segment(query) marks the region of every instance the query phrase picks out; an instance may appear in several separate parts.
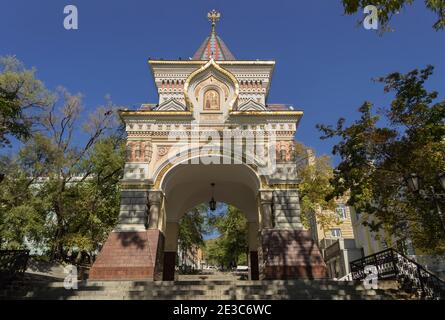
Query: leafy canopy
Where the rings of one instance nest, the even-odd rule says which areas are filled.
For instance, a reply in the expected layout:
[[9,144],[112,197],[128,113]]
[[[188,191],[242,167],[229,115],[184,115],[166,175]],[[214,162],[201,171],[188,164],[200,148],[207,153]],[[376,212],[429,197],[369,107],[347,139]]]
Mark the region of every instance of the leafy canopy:
[[[385,31],[390,30],[389,23],[393,17],[395,15],[413,3],[413,0],[342,0],[345,14],[350,15],[356,13],[369,5],[375,5],[378,9],[378,16],[381,30]],[[445,28],[445,0],[424,0],[425,6],[430,10],[436,14],[436,20],[432,27],[437,31]],[[416,24],[416,21],[411,22]]]
[[0,57],[0,147],[11,146],[11,137],[21,140],[27,140],[31,135],[32,128],[38,123],[39,112],[52,104],[53,97],[40,80],[36,79],[34,69],[26,69],[22,63],[16,58],[12,56]]
[[[339,119],[336,126],[317,125],[323,135],[321,139],[336,138],[341,140],[333,147],[333,154],[340,157],[341,161],[337,167],[332,180],[334,189],[328,198],[336,197],[350,192],[349,204],[355,206],[358,211],[374,214],[378,219],[369,225],[373,229],[377,229],[382,225],[389,226],[396,236],[404,237],[408,232],[417,248],[426,252],[445,252],[445,235],[433,202],[409,191],[404,180],[407,175],[415,172],[421,177],[425,187],[432,186],[437,190],[441,190],[438,180],[438,174],[445,171],[445,101],[437,101],[438,92],[425,89],[425,83],[433,72],[433,66],[428,66],[424,69],[411,71],[406,74],[396,72],[376,79],[377,83],[383,83],[385,92],[395,94],[389,106],[381,108],[375,113],[372,102],[364,102],[359,109],[360,118],[348,126],[343,118]],[[438,204],[444,210],[444,201]]]
[[[6,174],[0,189],[0,248],[18,248],[29,246],[58,260],[84,260],[90,262],[109,232],[115,225],[119,210],[119,191],[118,182],[122,174],[124,163],[124,149],[123,130],[116,118],[116,107],[110,102],[91,113],[88,118],[82,116],[82,94],[73,95],[63,88],[50,93],[44,89],[43,83],[34,79],[34,71],[22,70],[20,62],[8,57],[9,62],[0,75],[0,86],[10,91],[18,89],[12,103],[23,111],[29,106],[38,106],[29,113],[18,113],[22,117],[10,119],[26,125],[29,118],[33,120],[33,127],[24,126],[23,136],[27,138],[24,144],[17,144],[18,154],[0,157],[0,172]],[[8,136],[15,134],[6,127],[2,127],[2,143],[9,143]]]

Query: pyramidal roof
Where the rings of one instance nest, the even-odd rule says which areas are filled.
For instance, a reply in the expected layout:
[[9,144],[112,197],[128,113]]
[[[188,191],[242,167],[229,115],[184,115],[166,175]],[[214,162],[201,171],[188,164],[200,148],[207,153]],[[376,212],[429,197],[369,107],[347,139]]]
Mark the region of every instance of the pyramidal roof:
[[219,21],[220,16],[221,16],[219,12],[213,10],[208,13],[208,17],[212,24],[212,29],[210,35],[206,38],[202,44],[193,56],[191,60],[209,60],[212,58],[215,60],[236,60],[224,42],[216,33],[216,22]]

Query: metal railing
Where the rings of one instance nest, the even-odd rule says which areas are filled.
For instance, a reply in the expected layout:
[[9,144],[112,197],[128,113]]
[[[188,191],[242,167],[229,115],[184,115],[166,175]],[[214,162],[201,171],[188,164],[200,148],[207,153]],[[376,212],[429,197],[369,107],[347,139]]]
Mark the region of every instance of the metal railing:
[[416,293],[419,298],[426,299],[445,299],[445,282],[427,270],[421,265],[395,250],[391,248],[377,253],[351,262],[350,267],[353,280],[361,280],[366,279],[365,266],[376,266],[379,279],[396,279],[404,290],[411,293]]

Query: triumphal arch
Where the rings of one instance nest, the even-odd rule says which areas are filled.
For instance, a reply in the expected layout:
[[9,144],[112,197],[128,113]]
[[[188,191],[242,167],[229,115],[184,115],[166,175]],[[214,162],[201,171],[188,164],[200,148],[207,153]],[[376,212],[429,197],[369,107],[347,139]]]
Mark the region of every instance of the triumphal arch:
[[303,112],[286,105],[267,103],[275,61],[237,60],[216,32],[216,23],[221,15],[213,10],[208,16],[212,24],[211,33],[189,60],[160,60],[150,59],[149,63],[159,96],[159,102],[154,105],[143,105],[137,110],[121,110],[120,115],[126,126],[127,138],[127,155],[124,174],[121,184],[121,200],[119,222],[104,244],[90,272],[90,279],[137,279],[174,280],[179,220],[190,209],[211,199],[233,205],[245,213],[249,227],[249,267],[251,279],[322,278],[326,276],[326,268],[316,245],[300,222],[300,208],[295,156],[294,137]]

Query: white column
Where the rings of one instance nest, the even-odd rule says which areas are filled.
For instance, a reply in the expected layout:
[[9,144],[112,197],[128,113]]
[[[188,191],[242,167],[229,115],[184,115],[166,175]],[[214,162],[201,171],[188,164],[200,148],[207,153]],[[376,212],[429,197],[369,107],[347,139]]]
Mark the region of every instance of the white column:
[[149,229],[160,229],[159,223],[160,221],[161,208],[162,198],[162,192],[160,191],[149,191],[148,199],[149,207],[148,228]]
[[273,192],[271,191],[260,191],[261,218],[262,228],[272,228],[273,226],[273,214],[272,210],[273,196]]

